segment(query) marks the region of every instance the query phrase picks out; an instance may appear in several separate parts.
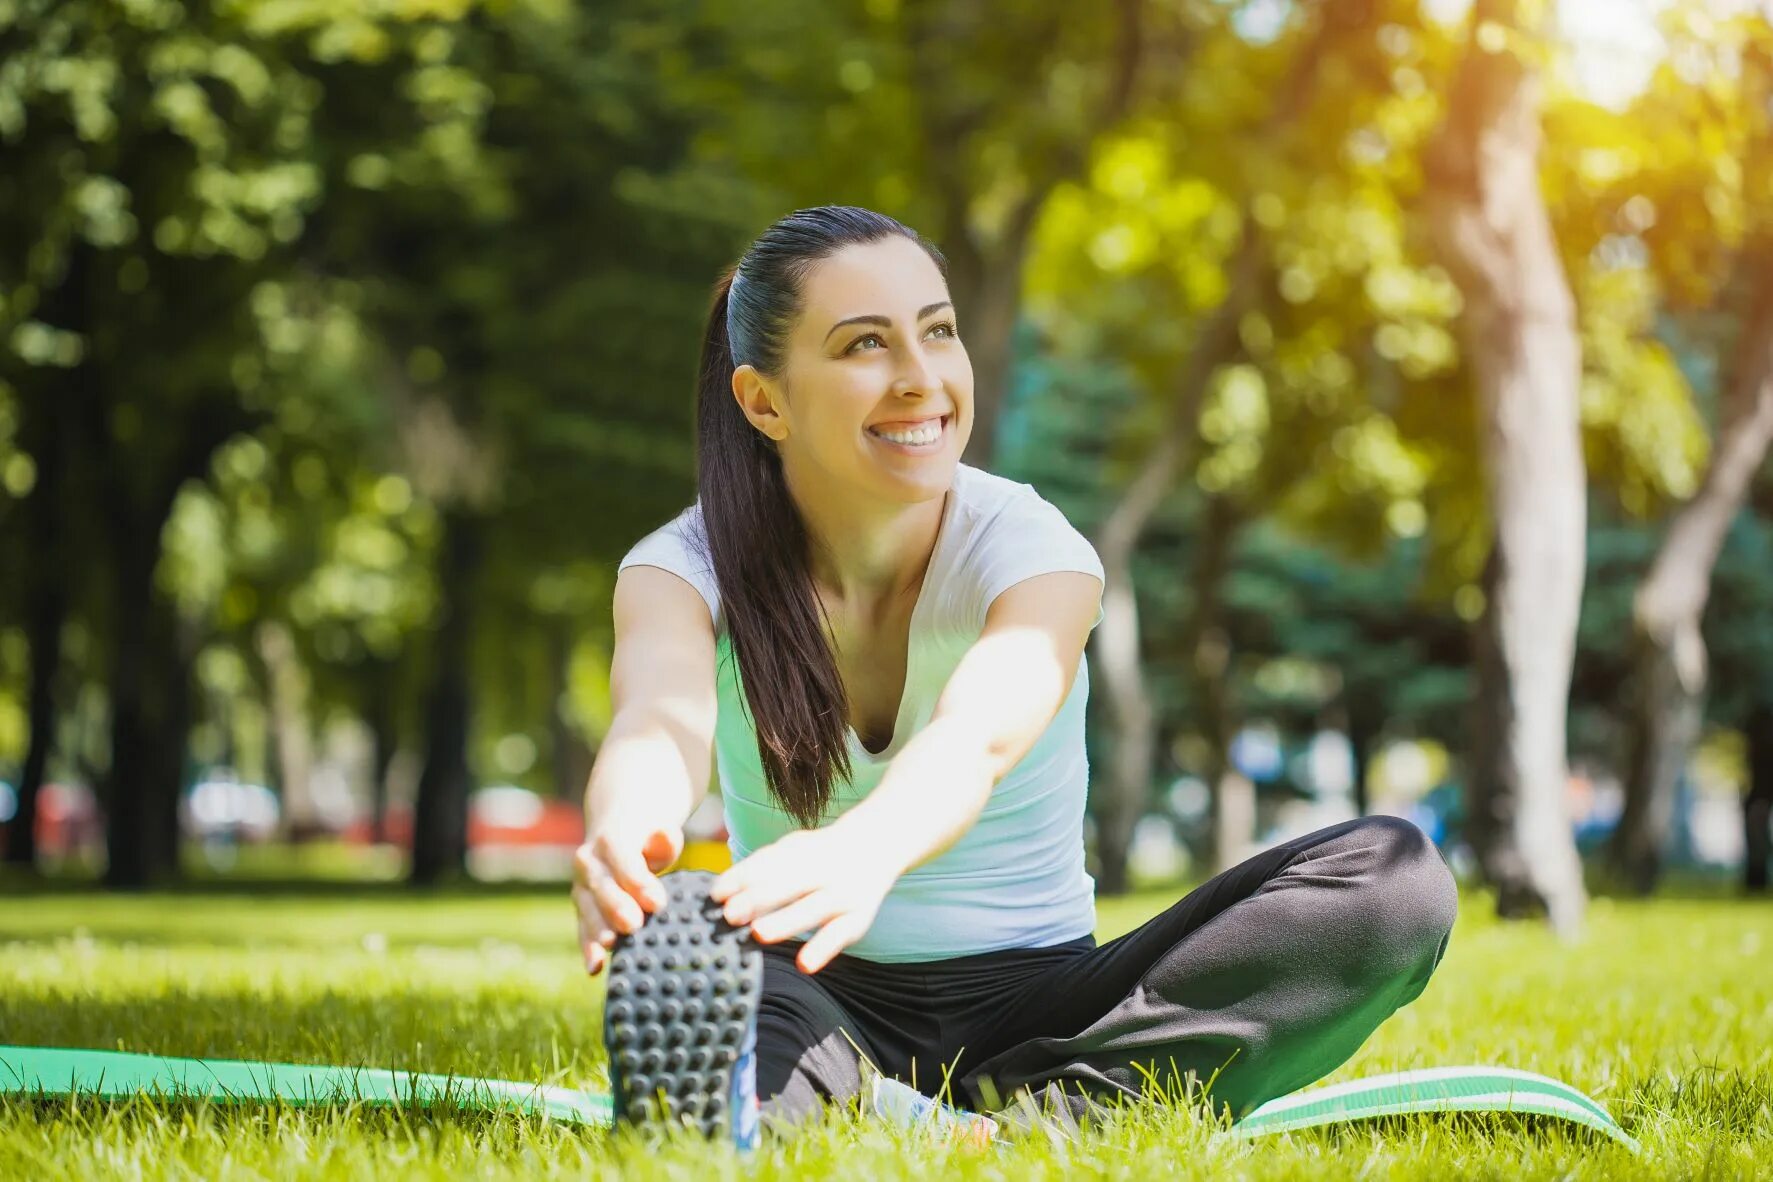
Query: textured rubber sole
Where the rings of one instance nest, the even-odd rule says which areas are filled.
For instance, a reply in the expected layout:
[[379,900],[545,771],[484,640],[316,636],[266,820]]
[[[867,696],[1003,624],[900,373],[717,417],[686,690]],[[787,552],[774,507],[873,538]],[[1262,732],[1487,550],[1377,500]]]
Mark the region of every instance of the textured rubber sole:
[[733,1076],[754,1024],[761,991],[762,952],[746,931],[729,925],[708,893],[715,876],[705,871],[685,871],[662,876],[670,898],[666,908],[650,916],[635,935],[618,937],[611,955],[603,1033],[609,1058],[615,1121],[642,1127],[691,1127],[711,1137],[733,1136]]

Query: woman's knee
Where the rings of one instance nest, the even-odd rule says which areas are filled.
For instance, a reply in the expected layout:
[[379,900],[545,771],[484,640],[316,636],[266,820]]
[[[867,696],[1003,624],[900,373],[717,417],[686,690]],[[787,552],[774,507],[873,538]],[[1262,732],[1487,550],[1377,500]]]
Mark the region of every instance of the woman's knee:
[[1375,967],[1406,973],[1436,966],[1443,954],[1457,914],[1457,889],[1453,875],[1432,840],[1419,826],[1403,818],[1387,815],[1375,815],[1363,818],[1358,830],[1368,854],[1362,873],[1362,894],[1370,931],[1369,953],[1376,956]]
[[809,1116],[824,1101],[847,1099],[859,1090],[861,1081],[859,1063],[860,1031],[818,980],[799,971],[789,958],[765,953],[763,987],[757,1019],[757,1082],[760,1097],[777,1118]]

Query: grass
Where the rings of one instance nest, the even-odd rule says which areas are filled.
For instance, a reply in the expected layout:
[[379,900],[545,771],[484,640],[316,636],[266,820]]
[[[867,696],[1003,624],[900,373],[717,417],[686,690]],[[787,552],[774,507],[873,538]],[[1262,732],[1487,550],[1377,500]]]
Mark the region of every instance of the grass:
[[[249,1178],[403,1176],[549,1178],[1054,1177],[1665,1178],[1766,1176],[1773,1143],[1773,905],[1721,896],[1595,901],[1584,939],[1564,946],[1539,927],[1494,922],[1483,895],[1471,894],[1435,980],[1325,1083],[1411,1067],[1479,1063],[1542,1071],[1598,1098],[1645,1146],[1642,1158],[1564,1123],[1499,1116],[1410,1117],[1240,1142],[1210,1140],[1214,1126],[1185,1107],[1133,1106],[1065,1155],[1035,1143],[992,1154],[935,1146],[841,1113],[795,1142],[769,1143],[748,1163],[724,1148],[686,1141],[660,1147],[512,1115],[187,1103],[0,1100],[0,1177]],[[396,888],[329,885],[298,894],[205,889],[122,897],[62,888],[0,897],[0,1043],[76,1046],[182,1055],[393,1067],[589,1087],[606,1081],[599,1039],[601,983],[588,981],[576,963],[569,906],[562,891],[513,890],[409,894]],[[1103,903],[1102,935],[1126,930],[1176,897],[1168,890]]]

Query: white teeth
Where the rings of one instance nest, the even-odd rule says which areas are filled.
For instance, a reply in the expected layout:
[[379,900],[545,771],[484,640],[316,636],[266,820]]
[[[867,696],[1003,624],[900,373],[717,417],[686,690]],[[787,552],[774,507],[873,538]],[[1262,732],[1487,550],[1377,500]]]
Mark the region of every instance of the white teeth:
[[934,442],[941,436],[942,431],[941,422],[938,420],[929,426],[906,432],[890,433],[870,428],[871,433],[893,442],[908,445],[919,445]]

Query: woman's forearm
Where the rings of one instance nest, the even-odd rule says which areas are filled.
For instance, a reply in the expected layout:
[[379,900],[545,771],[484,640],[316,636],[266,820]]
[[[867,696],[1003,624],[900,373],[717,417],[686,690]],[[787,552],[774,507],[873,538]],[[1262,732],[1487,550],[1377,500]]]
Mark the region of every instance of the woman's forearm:
[[706,794],[711,768],[709,753],[692,750],[690,739],[672,719],[658,712],[629,710],[617,714],[596,755],[585,797],[587,832],[595,832],[601,822],[641,804],[650,816],[680,827]]
[[879,784],[859,803],[834,822],[831,827],[855,838],[869,849],[888,858],[898,875],[933,858],[960,839],[980,815],[1000,774],[998,758],[978,739],[976,730],[955,719],[935,719],[914,735],[888,768]]

